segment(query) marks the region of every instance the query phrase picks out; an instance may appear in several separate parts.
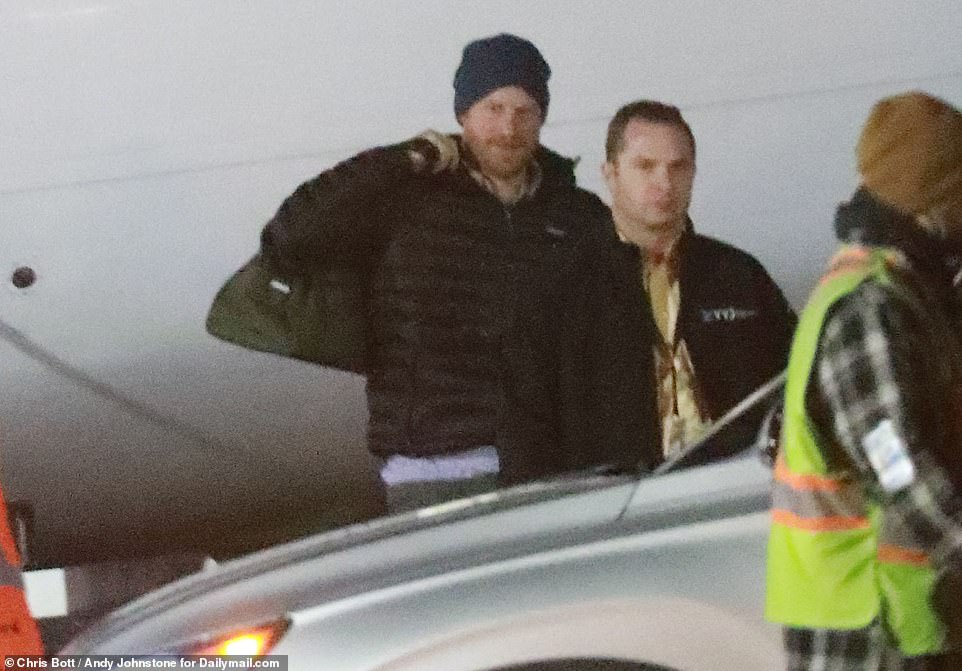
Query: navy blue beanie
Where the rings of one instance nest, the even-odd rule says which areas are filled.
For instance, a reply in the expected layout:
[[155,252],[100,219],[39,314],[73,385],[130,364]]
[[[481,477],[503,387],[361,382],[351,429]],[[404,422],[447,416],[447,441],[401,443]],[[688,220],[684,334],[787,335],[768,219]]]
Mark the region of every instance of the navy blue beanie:
[[456,71],[453,84],[455,91],[454,109],[457,118],[476,102],[495,89],[507,86],[518,86],[531,95],[541,108],[542,119],[546,117],[549,100],[547,84],[550,74],[550,68],[535,45],[529,41],[510,34],[504,33],[474,41],[465,46],[461,63]]

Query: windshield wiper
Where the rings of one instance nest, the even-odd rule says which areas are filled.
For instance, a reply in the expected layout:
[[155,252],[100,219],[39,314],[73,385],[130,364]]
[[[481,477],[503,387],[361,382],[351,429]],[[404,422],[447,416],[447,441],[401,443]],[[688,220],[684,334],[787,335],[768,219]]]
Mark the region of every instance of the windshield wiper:
[[661,464],[653,471],[652,475],[660,475],[688,465],[697,455],[711,443],[713,438],[766,398],[775,396],[783,390],[787,373],[783,371],[758,388],[739,402],[720,419],[711,425],[707,433],[694,443],[684,448],[675,455]]

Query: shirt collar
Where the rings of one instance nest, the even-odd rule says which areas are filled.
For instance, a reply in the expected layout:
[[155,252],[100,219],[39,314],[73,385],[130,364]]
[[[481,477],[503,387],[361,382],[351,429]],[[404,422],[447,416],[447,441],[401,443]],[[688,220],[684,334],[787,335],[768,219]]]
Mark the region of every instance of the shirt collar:
[[670,244],[667,250],[660,254],[651,254],[648,250],[639,247],[631,241],[616,227],[615,229],[619,240],[623,243],[638,248],[642,258],[647,262],[656,264],[663,263],[670,260],[674,262],[679,246],[679,241],[684,233],[679,234]]
[[[511,205],[524,199],[532,197],[541,185],[543,180],[543,170],[536,158],[532,157],[526,168],[525,179],[525,184],[515,199],[504,204]],[[493,181],[479,169],[473,157],[467,150],[463,150],[463,164],[471,178],[478,184],[493,195],[499,197]]]

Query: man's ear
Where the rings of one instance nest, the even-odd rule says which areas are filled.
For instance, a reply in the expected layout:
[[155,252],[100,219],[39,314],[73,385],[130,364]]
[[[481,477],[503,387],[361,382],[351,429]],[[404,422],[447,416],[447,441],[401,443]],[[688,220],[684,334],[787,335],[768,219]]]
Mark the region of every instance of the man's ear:
[[606,160],[601,163],[601,173],[606,184],[610,190],[611,184],[611,180],[617,175],[617,165]]

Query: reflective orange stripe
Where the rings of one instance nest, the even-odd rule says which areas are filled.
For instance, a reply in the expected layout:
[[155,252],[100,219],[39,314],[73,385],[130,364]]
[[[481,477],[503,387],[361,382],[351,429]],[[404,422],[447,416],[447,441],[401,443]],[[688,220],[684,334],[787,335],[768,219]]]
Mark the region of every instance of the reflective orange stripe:
[[879,544],[877,554],[879,561],[883,563],[904,564],[908,564],[916,566],[925,567],[929,566],[929,556],[927,552],[886,544]]
[[864,265],[871,255],[871,253],[867,248],[861,247],[850,247],[844,248],[833,257],[830,263],[828,271],[824,274],[820,280],[820,284],[830,281],[837,276],[851,271],[852,269]]
[[798,474],[790,471],[780,454],[776,460],[775,479],[787,485],[795,490],[837,492],[848,484],[837,479],[811,474]]
[[841,516],[829,517],[805,518],[786,510],[778,509],[772,509],[773,522],[780,525],[801,530],[817,532],[822,531],[841,531],[861,529],[866,529],[870,527],[870,523],[867,517],[845,517]]
[[[830,262],[828,270],[820,279],[819,284],[823,284],[833,279],[837,276],[859,269],[869,262],[873,252],[866,247],[856,246],[844,248],[835,255]],[[900,263],[897,254],[890,251],[882,254],[882,263],[890,269]]]

